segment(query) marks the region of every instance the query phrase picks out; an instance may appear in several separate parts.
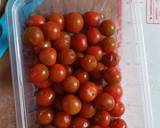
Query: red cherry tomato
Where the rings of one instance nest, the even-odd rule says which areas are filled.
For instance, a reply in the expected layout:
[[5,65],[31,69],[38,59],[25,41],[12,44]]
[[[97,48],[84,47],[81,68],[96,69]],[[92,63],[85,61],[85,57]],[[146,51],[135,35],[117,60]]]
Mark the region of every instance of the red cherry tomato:
[[29,18],[27,22],[27,25],[30,26],[34,26],[39,27],[45,23],[45,18],[41,15],[34,15],[30,17]]
[[57,53],[55,49],[53,48],[44,48],[44,49],[40,51],[39,55],[39,59],[41,63],[45,64],[47,66],[51,66],[55,64],[57,59]]
[[[94,125],[89,128],[105,128],[99,125]],[[107,128],[108,128],[108,127],[107,126]]]
[[53,86],[53,88],[56,94],[64,94],[65,93],[64,86],[63,87],[62,83],[54,83]]
[[68,128],[70,126],[71,122],[71,116],[63,112],[57,112],[54,119],[54,123],[57,128]]
[[61,82],[66,78],[67,74],[67,71],[65,67],[63,65],[59,64],[56,64],[52,66],[50,72],[50,79],[54,82],[59,83],[57,82]]
[[50,15],[49,15],[47,19],[49,20],[47,21],[51,21],[54,22],[58,24],[61,30],[64,28],[64,18],[62,14],[57,12],[54,12]]
[[82,52],[86,50],[88,46],[87,39],[85,35],[81,33],[79,33],[75,35],[72,37],[71,44],[71,46],[75,51]]
[[83,28],[84,24],[84,22],[83,18],[80,13],[76,12],[72,12],[68,14],[67,14],[65,18],[65,27],[67,31],[72,33],[76,33],[80,32]]
[[98,91],[98,95],[103,92],[103,85],[99,84],[97,84]]
[[86,12],[84,15],[84,21],[86,25],[86,26],[90,26],[95,27],[93,26],[98,26],[100,22],[100,14],[98,12],[94,11],[88,11],[90,12]]
[[69,34],[65,32],[62,31],[60,34],[60,37],[56,40],[52,42],[54,43],[52,43],[55,49],[59,50],[65,48],[69,48],[70,46],[71,38]]
[[96,107],[100,110],[110,111],[114,108],[115,102],[113,97],[107,93],[102,93],[100,94],[96,97],[95,102]]
[[41,64],[38,64],[34,65],[31,69],[29,75],[29,80],[30,78],[31,82],[36,83],[42,82],[48,79],[49,74],[49,70],[48,69],[45,65]]
[[94,118],[94,123],[101,126],[105,128],[109,126],[110,122],[110,114],[109,113],[105,111],[103,111],[96,113],[96,114]]
[[35,84],[36,87],[43,89],[43,88],[47,88],[51,86],[51,81],[47,80],[46,80],[42,82],[40,82]]
[[89,79],[89,74],[83,70],[81,69],[79,69],[75,71],[74,75],[77,77],[81,84],[87,82]]
[[46,23],[42,26],[44,34],[47,40],[55,40],[59,38],[60,36],[60,28],[58,24],[54,22],[49,21],[49,22]]
[[71,125],[71,128],[89,128],[90,124],[89,121],[84,118],[78,117],[76,118],[74,118]]
[[47,106],[52,105],[55,97],[55,95],[54,91],[50,88],[44,88],[46,89],[42,89],[38,91],[36,95],[36,99],[37,105],[45,107],[49,107]]
[[59,51],[59,54],[58,58],[60,63],[64,65],[69,65],[73,64],[76,60],[76,54],[72,49],[68,48],[64,48]]
[[113,96],[113,97],[116,101],[120,100],[121,96],[122,98],[123,93],[122,86],[121,88],[120,84],[112,84],[114,85],[109,85],[104,88],[104,92],[106,92],[112,96]]
[[109,20],[106,20],[102,22],[100,26],[100,30],[103,35],[107,36],[111,36],[115,33],[116,29],[116,27],[113,21]]
[[93,101],[96,97],[98,93],[98,89],[96,85],[92,82],[87,82],[85,83],[80,87],[79,92],[79,96],[84,102],[88,102]]
[[38,109],[37,114],[37,122],[42,125],[46,125],[50,124],[53,120],[54,116],[54,113],[52,109],[47,107],[48,108],[42,108]]
[[88,103],[83,103],[82,106],[81,110],[79,114],[81,117],[86,118],[90,118],[94,116],[96,112],[96,110],[92,104]]
[[125,107],[123,103],[121,101],[117,101],[113,109],[109,112],[110,114],[111,115],[115,117],[119,117],[123,115],[125,111]]
[[101,34],[97,28],[89,28],[87,32],[87,39],[89,43],[93,45],[99,43],[99,42],[101,39]]
[[87,48],[86,52],[87,54],[95,56],[95,58],[98,60],[96,61],[100,61],[102,59],[103,53],[102,49],[98,46],[91,46]]
[[127,126],[126,122],[122,119],[116,119],[112,120],[110,124],[111,128],[127,128]]
[[24,40],[25,42],[35,46],[40,45],[44,43],[44,37],[43,33],[40,28],[36,27],[29,27],[25,29],[24,36]]
[[79,113],[81,109],[82,104],[78,97],[77,97],[74,95],[68,94],[70,95],[66,95],[64,98],[63,97],[62,104],[63,111],[70,115],[75,115]]
[[107,83],[110,84],[115,84],[120,82],[121,80],[121,74],[119,70],[115,67],[111,68],[109,68],[104,71],[103,76]]

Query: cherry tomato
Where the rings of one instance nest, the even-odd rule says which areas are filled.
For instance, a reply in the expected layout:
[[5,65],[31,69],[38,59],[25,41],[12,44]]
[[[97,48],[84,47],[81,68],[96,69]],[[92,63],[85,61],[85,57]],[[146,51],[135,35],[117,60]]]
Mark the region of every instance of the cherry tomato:
[[63,87],[62,83],[54,83],[53,86],[53,88],[56,94],[64,94],[65,93],[64,86]]
[[90,124],[89,121],[84,118],[80,117],[76,117],[78,118],[74,118],[71,125],[71,128],[89,128]]
[[74,74],[80,82],[80,84],[84,83],[89,80],[89,74],[83,70],[81,69],[77,69],[79,70],[76,70]]
[[110,122],[110,114],[108,112],[104,111],[99,111],[101,112],[97,112],[94,118],[94,123],[101,126],[105,128],[108,126],[109,126]]
[[42,125],[46,125],[50,124],[53,120],[54,116],[54,113],[52,109],[47,107],[48,108],[42,108],[38,109],[37,114],[37,122]]
[[41,15],[34,15],[30,17],[29,18],[27,22],[27,25],[30,26],[32,26],[39,27],[45,23],[45,18]]
[[72,12],[68,14],[67,14],[65,18],[65,27],[68,32],[74,33],[78,33],[83,29],[84,23],[83,17],[82,17],[80,13],[76,12]]
[[45,64],[47,66],[51,66],[55,64],[57,59],[57,53],[55,49],[53,48],[44,48],[44,49],[40,51],[39,55],[39,59],[41,63]]
[[52,43],[55,49],[59,50],[65,48],[69,48],[70,47],[71,39],[70,35],[67,33],[63,31],[60,33],[60,37],[56,40],[52,42],[54,43]]
[[[89,128],[105,128],[99,125],[94,125]],[[108,127],[107,126],[107,128],[108,128]]]
[[46,80],[35,84],[35,86],[41,89],[50,87],[51,86],[51,82],[48,80]]
[[97,62],[96,58],[92,55],[88,55],[84,56],[81,60],[81,62],[80,62],[82,67],[85,71],[90,72],[94,70],[97,66]]
[[112,36],[115,32],[116,31],[116,27],[113,21],[109,20],[104,20],[101,24],[100,26],[100,30],[103,35],[108,36]]
[[112,120],[110,124],[111,128],[127,128],[127,126],[126,122],[122,119],[118,118],[120,119],[116,119]]
[[105,38],[99,43],[103,51],[103,52],[107,54],[115,51],[116,47],[116,42],[114,38],[112,37],[107,37]]
[[49,22],[46,23],[42,26],[44,34],[47,40],[55,40],[59,38],[60,36],[60,28],[58,24],[54,22],[49,21]]
[[74,93],[79,89],[80,83],[78,79],[74,76],[69,76],[64,80],[63,84],[65,91],[69,93]]
[[47,20],[50,21],[54,22],[58,24],[61,30],[64,28],[64,17],[61,13],[55,12],[52,13],[52,14],[48,16]]
[[71,65],[67,65],[66,67],[67,71],[67,75],[72,75],[74,71],[74,69]]
[[56,96],[53,103],[53,108],[54,110],[59,112],[62,111],[62,102],[63,96],[61,95],[56,95]]
[[81,110],[79,114],[81,117],[86,118],[90,118],[94,116],[96,112],[96,110],[92,104],[88,103],[83,103],[82,106]]
[[59,64],[56,64],[52,66],[50,72],[50,79],[54,82],[59,83],[57,82],[61,82],[66,78],[67,74],[67,71],[65,67],[63,65]]
[[77,34],[72,37],[71,44],[71,46],[75,51],[82,52],[86,50],[88,46],[87,39],[87,38],[84,34],[80,33]]
[[51,125],[47,125],[42,128],[57,128],[55,126]]
[[84,83],[80,88],[79,91],[79,96],[84,102],[88,102],[93,101],[96,97],[98,93],[98,90],[96,85],[92,82],[88,82]]
[[63,97],[62,104],[63,111],[70,115],[75,115],[79,113],[81,109],[82,104],[78,97],[77,97],[74,95],[68,94],[70,95],[66,95],[64,98]]
[[104,55],[102,60],[103,64],[107,66],[108,67],[113,67],[118,65],[120,60],[120,58],[117,53],[113,52],[114,53],[111,53]]
[[31,82],[36,83],[42,82],[48,79],[49,74],[49,70],[48,69],[45,65],[41,64],[37,64],[35,65],[30,69],[29,78],[31,81]]
[[110,111],[114,108],[115,102],[113,97],[107,93],[102,93],[100,94],[96,97],[95,102],[96,107],[100,110]]
[[63,112],[57,112],[54,119],[54,123],[57,128],[68,128],[71,123],[71,116]]
[[87,32],[87,39],[89,43],[93,45],[99,43],[99,42],[101,39],[101,34],[97,28],[89,28]]
[[110,114],[111,115],[115,117],[119,117],[123,115],[125,111],[125,107],[123,103],[121,101],[117,101],[115,104],[114,108],[109,112]]
[[113,97],[115,100],[116,101],[120,100],[121,96],[122,98],[123,91],[121,86],[119,85],[121,84],[112,84],[114,85],[109,85],[104,88],[104,92],[106,92],[112,96],[113,96]]
[[64,48],[60,50],[58,58],[60,63],[64,65],[69,65],[73,64],[76,60],[76,54],[72,49],[68,48]]
[[84,16],[84,21],[86,25],[86,26],[90,26],[95,27],[93,26],[98,26],[100,22],[100,14],[98,12],[94,11],[89,11],[85,13]]
[[110,84],[115,84],[120,82],[121,80],[121,74],[119,70],[117,69],[119,68],[114,67],[113,68],[109,68],[104,71],[103,76],[107,83]]
[[39,52],[45,48],[51,48],[52,46],[51,47],[51,42],[49,41],[44,41],[44,43],[35,47],[34,48],[35,53],[37,54],[41,53]]
[[25,42],[35,46],[40,45],[42,45],[44,42],[44,37],[43,33],[40,28],[36,27],[29,27],[25,29],[24,36],[24,40]]
[[55,95],[54,91],[50,88],[44,88],[46,89],[41,89],[37,92],[36,97],[36,99],[37,105],[45,107],[48,107],[50,104],[51,106],[54,100],[55,96]]
[[96,61],[100,61],[102,59],[103,53],[102,49],[98,46],[91,46],[87,48],[86,52],[87,54],[95,56],[95,58],[98,60]]

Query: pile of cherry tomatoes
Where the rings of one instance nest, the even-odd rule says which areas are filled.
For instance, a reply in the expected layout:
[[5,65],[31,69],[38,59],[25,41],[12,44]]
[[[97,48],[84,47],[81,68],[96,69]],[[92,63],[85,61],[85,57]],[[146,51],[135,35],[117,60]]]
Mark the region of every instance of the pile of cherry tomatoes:
[[119,61],[120,59],[117,53],[117,47],[114,35],[116,31],[116,26],[112,20],[102,20],[100,14],[95,11],[89,11],[82,15],[77,12],[72,12],[65,15],[58,12],[54,12],[46,17],[39,15],[34,15],[28,18],[27,26],[24,32],[24,41],[26,44],[31,46],[38,60],[36,64],[32,65],[28,75],[30,81],[39,89],[36,93],[36,102],[38,106],[37,115],[37,122],[44,128],[127,128],[125,121],[121,117],[125,110],[124,104],[120,100],[122,96],[122,88],[120,83],[121,79],[121,74],[118,67]]

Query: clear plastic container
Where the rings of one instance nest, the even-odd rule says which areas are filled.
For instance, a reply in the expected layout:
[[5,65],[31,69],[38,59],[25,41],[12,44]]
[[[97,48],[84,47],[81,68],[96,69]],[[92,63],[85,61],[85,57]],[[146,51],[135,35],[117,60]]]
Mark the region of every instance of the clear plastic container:
[[96,0],[56,0],[44,0],[45,2],[42,0],[10,0],[8,4],[7,11],[8,36],[9,40],[11,62],[14,93],[16,110],[17,118],[17,128],[33,128],[40,127],[36,123],[35,113],[36,107],[34,93],[36,90],[32,84],[27,81],[26,76],[26,65],[30,58],[26,58],[26,53],[22,39],[22,35],[24,28],[26,19],[33,13],[42,13],[46,15],[52,11],[59,11],[65,13],[72,11],[79,11],[83,13],[88,10],[96,10],[102,13],[102,16],[113,19],[117,25],[117,42],[119,45],[119,53],[121,56],[121,61],[120,66],[122,73],[123,79],[122,83],[123,85],[124,93],[123,100],[126,106],[126,111],[124,117],[128,125],[128,128],[153,128],[152,117],[152,113],[150,97],[150,88],[148,80],[147,68],[145,52],[145,46],[143,38],[143,29],[141,25],[141,20],[140,11],[135,5],[136,2],[133,0]]

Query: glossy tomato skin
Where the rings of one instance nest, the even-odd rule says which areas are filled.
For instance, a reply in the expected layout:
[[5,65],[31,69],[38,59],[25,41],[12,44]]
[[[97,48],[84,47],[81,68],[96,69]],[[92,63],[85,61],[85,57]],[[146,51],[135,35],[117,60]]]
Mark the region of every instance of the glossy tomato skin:
[[51,13],[48,17],[47,20],[50,21],[54,22],[58,24],[61,30],[64,28],[64,17],[61,13],[55,12]]
[[103,73],[103,76],[107,83],[110,84],[115,84],[120,83],[121,79],[121,74],[118,68],[114,67],[106,69]]
[[65,65],[69,65],[73,64],[76,60],[76,54],[72,49],[68,48],[64,48],[60,50],[59,53],[58,59],[61,64]]
[[109,67],[113,67],[118,65],[120,60],[120,58],[118,54],[114,52],[112,53],[111,53],[104,55],[102,61],[105,66]]
[[45,107],[47,108],[42,108],[38,109],[37,114],[37,122],[42,125],[46,125],[50,124],[53,120],[54,116],[54,112],[51,108]]
[[34,16],[30,16],[27,22],[27,26],[32,26],[39,27],[44,24],[46,20],[45,19],[42,15],[32,15]]
[[[89,128],[105,128],[99,125],[94,125]],[[107,128],[108,128],[108,127],[107,126]]]
[[71,46],[74,50],[78,52],[82,52],[86,50],[88,46],[87,39],[86,35],[82,34],[83,33],[79,33],[75,35],[72,37],[71,44]]
[[111,128],[127,128],[127,126],[126,122],[122,119],[118,118],[120,119],[116,119],[112,120],[110,124]]
[[95,101],[95,105],[97,108],[97,109],[106,111],[110,111],[114,108],[115,104],[115,101],[113,97],[107,93],[101,93],[96,97]]
[[52,41],[58,39],[60,36],[60,28],[58,24],[54,22],[48,21],[50,22],[47,22],[42,26],[43,32],[47,40],[51,40]]
[[94,45],[96,46],[91,46],[87,48],[86,53],[87,54],[95,56],[95,58],[98,60],[96,61],[100,61],[101,60],[103,55],[103,51],[102,51],[101,47]]
[[125,107],[123,103],[121,101],[117,101],[115,104],[114,108],[109,112],[110,114],[111,115],[115,117],[119,117],[123,115],[125,111]]
[[76,70],[74,74],[80,82],[80,84],[87,82],[89,80],[89,76],[88,72],[87,72],[82,69],[77,69],[79,70]]
[[100,30],[103,35],[108,36],[112,36],[115,32],[116,31],[116,27],[113,21],[109,20],[104,20],[101,24],[100,26]]
[[68,94],[70,95],[67,95],[63,98],[62,103],[62,105],[63,111],[70,115],[75,115],[79,113],[81,109],[82,104],[78,97],[74,96],[76,95]]
[[50,88],[44,88],[46,89],[41,89],[37,92],[36,97],[36,101],[37,105],[44,107],[48,107],[48,106],[52,105],[55,97],[55,95],[54,91]]
[[80,117],[77,117],[73,119],[71,126],[71,128],[89,128],[90,125],[89,121],[84,118]]
[[44,48],[44,49],[40,51],[39,56],[39,58],[40,62],[47,66],[51,66],[55,64],[57,59],[57,53],[55,49],[53,48]]
[[68,32],[74,33],[78,33],[83,29],[84,23],[84,22],[83,18],[80,13],[76,12],[72,12],[68,14],[65,16],[65,27]]
[[52,43],[54,48],[57,50],[59,50],[65,48],[69,48],[70,47],[71,39],[70,35],[67,33],[63,31],[60,33],[60,37],[56,40],[52,42],[54,43]]
[[99,111],[101,112],[97,112],[94,118],[94,122],[96,125],[100,125],[100,126],[105,128],[109,126],[110,122],[110,114],[108,112],[104,111]]
[[97,28],[89,28],[87,32],[87,38],[88,42],[92,45],[94,45],[98,43],[99,43],[99,42],[101,39],[101,34]]
[[53,83],[52,87],[53,85],[53,90],[54,90],[56,94],[64,94],[65,92],[64,87],[62,83]]
[[64,80],[63,84],[65,91],[69,93],[74,93],[79,89],[80,83],[78,79],[74,76],[69,76]]
[[104,92],[106,92],[112,96],[113,96],[113,97],[115,100],[116,101],[120,100],[121,96],[122,98],[123,92],[122,88],[120,84],[112,84],[114,85],[109,85],[104,88]]
[[92,82],[87,82],[85,83],[80,87],[79,92],[79,96],[81,99],[82,100],[85,102],[89,102],[94,100],[96,97],[98,93],[98,89],[96,85],[97,84],[95,84]]
[[111,53],[115,51],[117,46],[116,43],[116,39],[115,41],[114,37],[108,37],[104,38],[101,42],[100,40],[100,43],[99,43],[104,53],[109,54],[107,53]]
[[86,26],[89,26],[94,27],[99,25],[100,21],[100,14],[98,12],[94,11],[89,11],[85,13],[84,16],[84,21]]
[[44,43],[44,37],[43,33],[40,28],[36,27],[29,27],[25,29],[24,34],[24,39],[25,43],[30,44],[34,46],[40,45]]
[[96,58],[92,55],[88,55],[84,56],[81,60],[81,62],[80,62],[82,67],[85,71],[90,72],[94,70],[97,66],[97,62]]
[[63,65],[59,64],[56,64],[52,66],[50,70],[50,77],[51,81],[58,83],[63,81],[66,77],[67,75],[67,71],[65,67]]
[[68,128],[70,126],[71,122],[71,116],[63,112],[58,112],[55,114],[54,123],[57,128]]
[[37,64],[35,65],[30,69],[29,76],[29,80],[34,83],[37,83],[42,82],[48,79],[49,74],[49,70],[48,69],[45,65],[41,64]]
[[39,82],[35,84],[36,87],[41,89],[50,87],[51,85],[51,81],[49,80],[44,80],[46,81]]
[[81,117],[86,118],[90,118],[94,116],[96,112],[96,110],[92,104],[90,103],[83,103],[82,106],[81,110],[79,114]]

